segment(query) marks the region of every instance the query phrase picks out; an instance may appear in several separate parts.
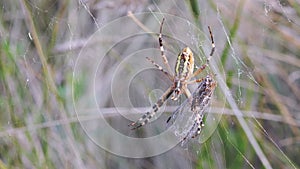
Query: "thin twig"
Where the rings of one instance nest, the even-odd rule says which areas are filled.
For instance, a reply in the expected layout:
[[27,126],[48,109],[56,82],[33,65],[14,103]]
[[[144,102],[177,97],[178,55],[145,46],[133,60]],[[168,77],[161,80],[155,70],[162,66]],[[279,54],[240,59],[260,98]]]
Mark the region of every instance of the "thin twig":
[[[89,121],[101,118],[103,117],[106,118],[118,117],[121,114],[126,115],[130,115],[134,113],[127,113],[133,111],[133,109],[127,108],[118,108],[118,112],[117,113],[116,108],[104,108],[102,109],[101,110],[101,114],[99,114],[98,109],[87,110],[88,114],[91,114],[91,112],[97,112],[97,113],[90,115],[84,116],[86,115],[80,115],[77,117],[73,117],[66,119],[57,120],[45,122],[46,123],[36,124],[31,126],[16,128],[9,129],[0,132],[0,138],[2,137],[15,135],[22,134],[25,132],[29,132],[34,131],[41,129],[54,127],[56,126],[67,125],[71,123],[75,123]],[[250,118],[261,119],[278,122],[286,123],[291,125],[295,125],[300,128],[300,122],[299,120],[295,121],[296,123],[291,124],[289,120],[288,122],[283,116],[268,113],[252,111],[240,111],[242,112],[241,116],[244,117]],[[235,114],[232,109],[220,108],[218,108],[212,107],[209,113],[235,116]],[[165,112],[173,112],[179,107],[175,106],[168,106],[165,108]],[[143,107],[139,108],[134,108],[134,110],[140,113],[147,111],[151,107]]]

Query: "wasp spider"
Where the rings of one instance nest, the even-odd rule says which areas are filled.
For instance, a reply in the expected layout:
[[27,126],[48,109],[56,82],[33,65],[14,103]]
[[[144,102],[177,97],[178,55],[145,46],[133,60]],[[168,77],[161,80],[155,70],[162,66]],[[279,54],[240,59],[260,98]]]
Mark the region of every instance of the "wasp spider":
[[[159,39],[158,37],[161,55],[161,56],[166,67],[167,71],[165,70],[159,65],[149,58],[147,58],[152,64],[166,75],[172,83],[172,84],[160,98],[153,106],[151,110],[145,113],[141,118],[136,121],[129,124],[132,130],[138,128],[149,122],[149,121],[155,114],[158,110],[170,96],[172,100],[177,100],[183,93],[188,98],[192,98],[191,93],[187,87],[187,85],[193,83],[198,82],[202,82],[204,79],[200,79],[190,80],[194,77],[200,73],[208,66],[210,59],[213,54],[215,50],[215,46],[212,32],[210,27],[208,26],[211,42],[212,48],[209,56],[206,60],[206,63],[201,66],[194,72],[194,58],[192,50],[188,47],[183,48],[181,52],[178,55],[175,66],[175,73],[173,74],[172,72],[166,56],[165,57],[162,35],[162,30],[165,19],[164,17],[160,26]],[[194,101],[197,102],[197,100]]]

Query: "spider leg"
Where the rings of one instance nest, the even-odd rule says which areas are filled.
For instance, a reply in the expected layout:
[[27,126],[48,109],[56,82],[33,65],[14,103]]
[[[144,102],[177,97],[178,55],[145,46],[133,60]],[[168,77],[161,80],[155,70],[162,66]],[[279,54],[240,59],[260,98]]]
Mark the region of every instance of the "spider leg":
[[174,77],[173,79],[173,76],[172,76],[166,71],[158,64],[153,61],[153,60],[148,57],[145,58],[152,63],[152,64],[166,75],[167,75],[170,80],[173,81]]
[[205,79],[203,78],[199,78],[201,79],[197,79],[190,81],[188,81],[187,84],[199,83],[203,81]]
[[[186,84],[189,84],[200,83],[206,78],[208,77],[204,77],[202,78],[197,79],[190,81],[186,82]],[[211,74],[207,76],[213,77],[217,76],[215,75],[217,74]],[[216,84],[215,83],[215,85],[216,85]]]
[[212,49],[211,50],[210,57],[214,54],[215,48],[214,40],[211,28],[210,27],[209,25],[208,28],[210,34]]
[[130,126],[132,130],[135,129],[136,129],[148,123],[149,121],[155,114],[168,98],[170,97],[174,90],[173,91],[173,87],[170,87],[160,98],[153,106],[151,111],[149,111],[143,115],[140,119],[135,122],[129,124],[128,126]]
[[204,70],[209,64],[209,62],[214,53],[215,49],[215,45],[213,36],[210,26],[208,26],[209,34],[210,32],[211,46],[212,46],[211,51],[209,57],[207,57],[206,62],[206,63],[199,67],[193,74],[194,75],[190,75],[192,76],[188,78],[191,78],[196,76]]
[[185,95],[189,100],[191,97],[191,93],[187,87],[185,87],[187,86],[183,87],[183,90]]
[[165,20],[165,18],[163,18],[163,19],[160,26],[159,39],[159,43],[161,54],[162,60],[163,58],[164,63],[167,68],[167,70],[171,73],[172,77],[173,75],[170,65],[168,64],[168,60],[166,56],[165,56],[163,43],[162,36],[162,30],[163,24]]
[[199,67],[193,74],[193,76],[192,74],[190,78],[194,77],[201,73],[208,65],[209,63],[209,59],[207,59],[206,63]]

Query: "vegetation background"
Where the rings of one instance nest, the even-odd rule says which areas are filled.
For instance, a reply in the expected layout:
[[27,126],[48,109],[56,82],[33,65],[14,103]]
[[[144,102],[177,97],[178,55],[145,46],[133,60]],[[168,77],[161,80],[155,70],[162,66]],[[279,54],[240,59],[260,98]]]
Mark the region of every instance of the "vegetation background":
[[[157,168],[298,168],[300,164],[299,157],[300,145],[300,54],[300,3],[295,0],[210,0],[206,1],[188,0],[184,1],[132,0],[80,0],[76,1],[66,0],[25,0],[13,1],[0,0],[0,152],[0,168]],[[215,57],[220,60],[223,67],[227,86],[233,100],[227,100],[220,123],[217,129],[207,141],[201,144],[194,142],[186,149],[179,146],[159,156],[140,159],[127,158],[114,155],[96,146],[84,132],[76,116],[73,105],[73,98],[83,101],[88,99],[84,97],[85,87],[90,82],[84,80],[85,73],[72,92],[74,67],[78,54],[90,36],[100,28],[117,18],[128,15],[130,10],[132,13],[147,12],[156,12],[172,14],[185,18],[207,33],[206,26],[210,25],[213,29],[217,49]],[[120,119],[119,115],[111,110],[107,119],[116,127],[122,130],[121,126],[126,126],[128,121]],[[102,106],[109,108],[115,106],[108,93],[103,92],[101,99]],[[114,72],[107,66],[99,77],[102,83],[107,83]],[[237,111],[242,113],[244,121],[251,130],[245,130],[241,117],[235,115]],[[114,35],[107,35],[107,42]],[[144,96],[133,96],[137,100]],[[233,101],[238,107],[232,108]],[[112,59],[106,64],[111,66]],[[173,29],[181,29],[179,25]],[[99,91],[107,91],[99,87]],[[102,132],[100,127],[97,131]]]

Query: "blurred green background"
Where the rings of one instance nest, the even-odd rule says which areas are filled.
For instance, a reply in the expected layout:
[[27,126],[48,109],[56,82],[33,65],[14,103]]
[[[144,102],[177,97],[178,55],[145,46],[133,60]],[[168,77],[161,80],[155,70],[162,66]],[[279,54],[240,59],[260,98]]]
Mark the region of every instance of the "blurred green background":
[[[0,7],[0,121],[0,168],[142,168],[243,168],[298,168],[300,164],[299,157],[300,153],[300,53],[300,1],[288,0],[244,0],[202,1],[192,0],[188,1],[128,0],[80,0],[76,1],[64,0],[23,0],[17,1],[0,0]],[[182,17],[194,24],[206,34],[208,24],[212,27],[216,45],[216,59],[222,64],[228,88],[218,85],[232,94],[230,96],[238,107],[232,110],[232,102],[226,102],[221,121],[213,135],[205,143],[191,142],[187,149],[179,146],[165,153],[154,157],[138,159],[120,157],[107,152],[93,143],[83,130],[76,116],[73,103],[78,100],[84,101],[85,88],[90,81],[84,80],[88,73],[82,72],[82,78],[74,84],[72,80],[75,65],[78,54],[91,35],[108,23],[120,17],[129,15],[129,10],[134,14],[142,12],[153,12],[166,13]],[[103,84],[109,81],[115,71],[110,69],[114,61],[122,58],[107,60],[107,67],[101,69],[99,79]],[[107,118],[119,130],[127,130],[128,121],[122,119],[113,110]],[[101,99],[102,107],[111,108],[115,106],[109,93],[99,85],[97,90],[104,91]],[[241,112],[250,130],[245,130],[240,121],[235,115],[236,111]],[[112,41],[114,34],[108,36],[102,41]],[[145,97],[145,94],[135,94],[133,98]],[[172,29],[181,29],[179,25]],[[157,26],[152,32],[158,32]],[[249,134],[255,136],[249,139]],[[138,103],[144,106],[148,104]],[[217,105],[212,103],[213,108]]]

